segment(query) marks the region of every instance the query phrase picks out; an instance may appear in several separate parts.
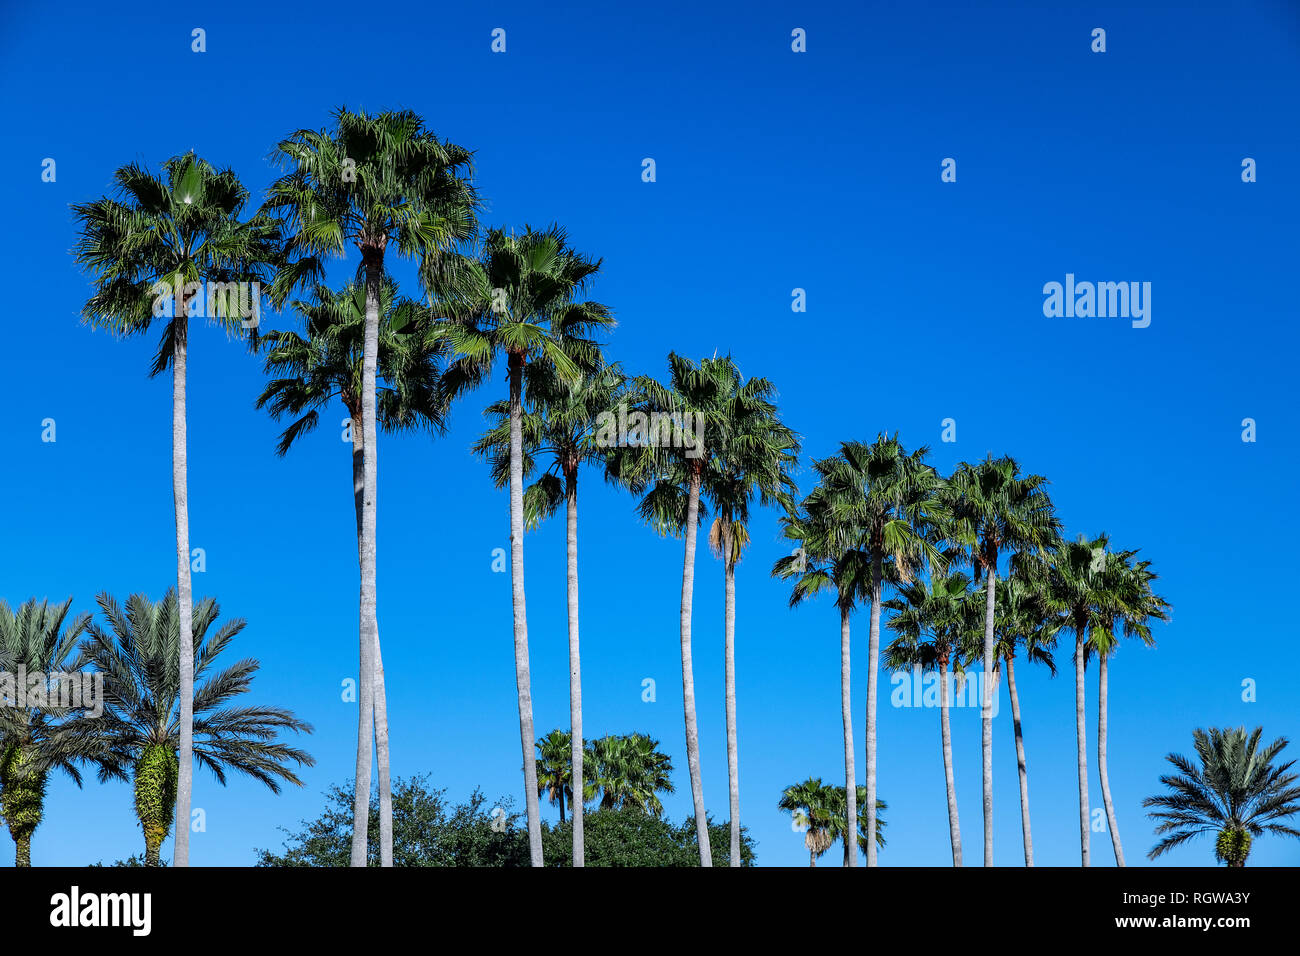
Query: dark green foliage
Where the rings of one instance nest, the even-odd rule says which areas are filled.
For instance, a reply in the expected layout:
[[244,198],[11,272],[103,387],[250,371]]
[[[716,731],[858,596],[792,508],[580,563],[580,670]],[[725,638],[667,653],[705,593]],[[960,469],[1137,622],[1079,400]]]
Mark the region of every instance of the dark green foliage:
[[[585,865],[613,867],[698,867],[700,861],[694,816],[688,817],[679,825],[635,809],[621,810],[600,809],[584,815]],[[553,826],[543,825],[544,857],[550,866],[568,867],[573,863],[567,851],[572,841],[572,821]],[[715,867],[729,866],[729,823],[716,824],[709,822],[711,856]],[[741,860],[743,866],[753,866],[757,863],[753,843],[746,828],[741,829]]]

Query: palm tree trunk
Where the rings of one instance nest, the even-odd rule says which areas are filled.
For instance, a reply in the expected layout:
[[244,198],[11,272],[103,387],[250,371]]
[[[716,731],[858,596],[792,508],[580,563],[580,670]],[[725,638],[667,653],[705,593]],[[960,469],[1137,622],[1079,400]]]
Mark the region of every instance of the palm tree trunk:
[[513,351],[509,356],[510,470],[509,478],[513,627],[516,678],[531,863],[533,867],[543,867],[543,860],[536,764],[524,580],[523,539],[524,531],[523,506],[522,391],[523,355]]
[[15,868],[31,867],[31,857],[30,853],[31,841],[31,833],[24,833],[14,838],[16,847],[15,858]]
[[962,850],[957,799],[956,801],[949,709],[949,658],[945,654],[941,659],[941,683],[940,687],[941,719],[941,739],[946,786],[951,847],[954,867],[962,867]]
[[188,298],[182,296],[179,312],[174,321],[173,352],[173,400],[172,419],[173,441],[173,485],[178,582],[179,644],[179,767],[175,816],[174,867],[189,866],[189,842],[193,776],[193,693],[194,671],[193,635],[193,603],[188,522],[186,378],[187,372]]
[[[878,669],[882,584],[882,558],[878,549],[873,556],[872,599],[869,628],[866,750],[866,786],[867,819],[866,823],[867,867],[877,866],[877,843],[875,837],[877,822],[877,778],[876,774]],[[856,832],[856,819],[846,820],[846,825],[850,831]]]
[[680,611],[680,635],[685,729],[688,764],[697,831],[698,848],[702,867],[710,867],[712,862],[701,778],[698,729],[695,700],[691,643],[691,619],[693,595],[693,582],[701,477],[700,472],[694,471],[690,480],[685,535],[685,548]]
[[1081,865],[1087,868],[1090,864],[1090,845],[1088,789],[1085,722],[1084,643],[1085,625],[1076,619],[1076,640],[1074,660],[1075,669],[1076,733],[1081,853]]
[[841,704],[845,768],[846,804],[845,866],[854,867],[858,864],[855,838],[857,815],[855,754],[851,710],[851,674],[850,609],[841,603],[840,610]]
[[741,864],[741,839],[739,815],[738,757],[734,647],[735,617],[735,567],[731,553],[733,545],[731,528],[729,523],[723,532],[724,600],[725,706],[727,745],[730,821],[730,866],[738,868]]
[[[575,795],[572,802],[572,860],[574,868],[585,866],[584,809],[582,798],[584,776],[583,757],[582,694],[579,637],[579,603],[577,541],[577,473],[575,468],[568,477],[566,542],[567,558],[567,601],[569,644],[569,679],[571,738],[571,777]],[[564,795],[561,791],[561,815],[563,820]]]
[[1014,654],[1006,657],[1009,694],[1012,712],[1019,779],[1022,825],[1025,861],[1026,867],[1033,867],[1033,850],[1029,806],[1026,759],[1022,733],[1021,714],[1014,672]]
[[1124,867],[1125,863],[1108,781],[1107,749],[1108,669],[1108,655],[1101,652],[1098,656],[1099,668],[1098,762],[1098,769],[1103,801],[1117,866]]
[[378,639],[377,626],[376,536],[377,528],[377,454],[376,389],[380,284],[383,269],[382,250],[367,248],[362,251],[365,276],[365,314],[361,405],[363,454],[363,492],[361,540],[360,544],[358,725],[353,829],[350,865],[364,868],[369,860],[367,851],[374,720],[375,648]]
[[995,614],[996,566],[996,554],[987,564],[986,609],[984,633],[982,675],[982,770],[984,867],[993,867],[993,793],[992,770],[992,681]]
[[[376,619],[375,640],[373,648],[375,673],[374,688],[374,730],[379,789],[379,819],[381,867],[393,867],[392,803],[388,724],[386,706],[385,678]],[[361,418],[360,409],[348,406],[353,425],[353,449],[352,453],[354,510],[357,528],[358,558],[360,562],[363,533],[364,473],[365,453],[364,438],[354,424]]]

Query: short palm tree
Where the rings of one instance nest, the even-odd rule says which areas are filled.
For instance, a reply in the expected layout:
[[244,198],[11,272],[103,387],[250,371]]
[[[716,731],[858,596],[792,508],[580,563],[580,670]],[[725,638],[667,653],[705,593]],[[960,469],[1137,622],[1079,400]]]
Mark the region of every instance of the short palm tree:
[[[141,593],[129,597],[124,608],[106,592],[96,598],[108,628],[89,622],[76,667],[89,665],[104,676],[103,733],[131,763],[135,810],[144,835],[146,865],[159,866],[159,849],[171,830],[179,771],[178,658],[181,632],[176,592],[170,589],[157,604]],[[313,728],[282,707],[235,706],[233,702],[248,691],[259,664],[247,657],[215,672],[217,658],[246,625],[242,619],[232,619],[214,628],[220,610],[214,599],[204,598],[194,605],[192,651],[189,655],[199,684],[194,696],[194,758],[224,786],[231,770],[251,777],[278,794],[281,783],[303,785],[290,765],[312,766],[315,760],[306,752],[276,740],[281,731],[310,733]],[[126,774],[101,771],[101,779]]]
[[[871,606],[868,655],[866,778],[867,832],[874,831],[876,793],[877,711],[880,627],[883,590],[887,579],[907,584],[927,562],[942,570],[945,560],[936,543],[943,510],[937,496],[943,483],[933,468],[924,462],[929,449],[923,447],[909,454],[895,436],[879,435],[873,443],[843,442],[838,455],[813,462],[819,483],[803,504],[815,523],[835,524],[843,538],[841,544],[864,552],[869,562],[867,577]],[[876,846],[868,841],[867,866],[876,866]]]
[[[271,186],[264,209],[282,220],[287,237],[285,259],[271,288],[272,302],[281,307],[299,287],[318,287],[324,280],[324,259],[344,256],[352,243],[362,258],[358,274],[364,283],[365,315],[360,403],[363,453],[363,495],[359,603],[359,715],[351,866],[365,867],[376,674],[375,649],[378,645],[376,572],[377,442],[377,376],[385,261],[390,245],[399,255],[416,259],[424,288],[438,288],[449,252],[475,235],[478,199],[471,181],[473,156],[467,149],[440,139],[411,111],[387,111],[374,114],[342,108],[336,111],[332,130],[298,130],[276,146],[275,157],[285,171]],[[380,808],[381,865],[392,866],[392,808]],[[387,739],[373,741],[382,761],[386,759]],[[532,746],[524,754],[526,765],[531,766]]]
[[574,799],[571,739],[569,733],[557,728],[536,742],[538,754],[536,760],[539,795],[545,795],[552,805],[558,804],[560,823],[565,822],[565,811],[566,801],[574,808],[576,817],[577,808],[582,802]]
[[[113,753],[99,721],[60,704],[71,702],[69,698],[56,699],[43,706],[14,706],[18,701],[9,699],[0,709],[0,811],[15,842],[17,867],[31,866],[31,838],[42,820],[49,773],[56,770],[66,773],[79,787],[82,781],[79,766],[92,759],[112,773],[119,755]],[[67,662],[89,620],[88,613],[69,618],[71,598],[57,605],[31,599],[14,611],[0,600],[0,671],[7,671],[5,691],[26,694],[27,687],[16,687],[14,672],[47,676],[75,670]],[[51,689],[48,684],[40,684],[42,694]]]
[[1019,464],[1011,457],[994,458],[990,456],[976,464],[961,462],[945,486],[944,501],[949,513],[948,538],[970,558],[977,578],[984,578],[986,599],[983,647],[982,746],[984,866],[993,866],[992,706],[996,591],[999,557],[1018,553],[1047,554],[1056,543],[1060,526],[1046,490],[1047,480],[1041,475],[1021,476]]
[[898,588],[896,597],[884,602],[884,607],[894,612],[887,626],[899,635],[884,649],[884,665],[887,670],[921,669],[938,671],[942,755],[944,770],[953,866],[962,866],[962,847],[954,777],[950,719],[951,664],[962,665],[962,630],[973,601],[969,577],[960,573],[945,575],[932,573],[928,581],[915,580]]
[[[119,196],[72,206],[80,231],[75,251],[78,262],[92,275],[96,288],[81,311],[87,323],[125,337],[147,331],[156,319],[167,319],[150,375],[172,370],[172,468],[180,624],[186,633],[192,633],[191,553],[189,548],[186,409],[189,318],[205,315],[228,330],[251,328],[243,308],[257,315],[260,284],[249,294],[218,294],[222,288],[240,289],[235,283],[260,283],[280,260],[277,225],[261,214],[241,219],[250,194],[231,170],[219,171],[190,152],[163,162],[160,176],[135,163],[123,167],[114,174]],[[188,866],[188,825],[192,792],[192,714],[193,676],[189,659],[180,660],[180,776],[178,784],[175,866]]]
[[1107,754],[1108,716],[1108,664],[1119,643],[1120,636],[1136,637],[1149,647],[1155,645],[1149,622],[1153,620],[1167,620],[1170,604],[1152,591],[1151,584],[1158,576],[1150,570],[1150,561],[1135,561],[1136,551],[1107,553],[1104,573],[1109,583],[1110,605],[1099,610],[1099,625],[1091,629],[1085,655],[1095,653],[1098,659],[1098,736],[1097,740],[1098,770],[1103,802],[1117,866],[1126,866],[1109,784]]
[[[276,420],[292,419],[281,435],[276,452],[283,457],[298,440],[318,427],[320,412],[337,399],[348,412],[358,559],[360,563],[363,539],[365,453],[363,440],[361,394],[364,372],[365,289],[353,282],[336,292],[318,285],[309,300],[292,303],[304,321],[304,332],[272,331],[262,337],[268,382],[256,405],[267,408]],[[396,283],[386,277],[380,289],[380,332],[377,376],[377,413],[379,428],[389,433],[419,427],[435,433],[443,432],[446,411],[439,384],[440,362],[447,348],[437,335],[431,309],[399,296]],[[376,615],[373,700],[381,820],[391,820],[391,790],[385,679]]]
[[[616,364],[570,380],[556,374],[553,365],[532,364],[525,368],[525,398],[520,417],[523,455],[523,477],[532,476],[539,455],[551,459],[543,472],[524,493],[524,522],[529,531],[564,506],[566,514],[566,558],[570,691],[570,722],[571,764],[578,779],[583,777],[582,705],[577,548],[578,494],[579,471],[584,464],[605,464],[610,452],[600,431],[606,416],[612,416],[625,391],[625,378]],[[511,423],[509,400],[495,402],[484,412],[493,424],[475,446],[476,453],[490,458],[497,488],[509,484]],[[574,867],[584,866],[585,857],[582,801],[573,804],[572,857]]]
[[471,310],[449,325],[448,338],[457,355],[444,377],[445,389],[453,396],[482,383],[501,353],[506,357],[508,378],[509,452],[508,456],[513,630],[516,679],[531,861],[533,866],[543,866],[541,834],[533,754],[534,738],[524,576],[523,539],[525,523],[523,478],[524,460],[523,417],[525,370],[532,363],[550,367],[558,378],[573,380],[598,371],[604,364],[598,344],[589,336],[614,325],[609,308],[582,296],[602,264],[570,248],[565,231],[556,225],[540,231],[527,226],[521,234],[494,229],[486,236],[481,263],[471,270],[460,287],[471,302]]
[[1159,778],[1170,793],[1145,799],[1143,805],[1154,810],[1147,815],[1159,822],[1154,833],[1162,837],[1147,855],[1153,859],[1190,840],[1206,834],[1215,836],[1215,859],[1231,868],[1244,866],[1255,838],[1268,833],[1300,838],[1300,830],[1283,822],[1300,813],[1300,775],[1289,772],[1295,761],[1274,766],[1274,761],[1289,742],[1283,737],[1260,749],[1261,727],[1249,732],[1243,728],[1195,730],[1192,736],[1200,767],[1187,757],[1171,753],[1166,758],[1178,772]]
[[804,844],[809,852],[809,867],[816,867],[816,859],[823,855],[840,836],[843,830],[843,809],[837,810],[837,801],[843,803],[844,791],[837,795],[835,786],[822,783],[821,778],[810,778],[805,781],[786,787],[778,803],[778,809],[791,813],[793,827],[804,833]]
[[600,809],[633,809],[656,816],[662,815],[663,807],[658,794],[675,792],[675,788],[671,781],[672,764],[669,757],[658,749],[659,741],[639,732],[626,735],[611,735],[590,741],[587,746],[586,774],[584,800],[600,796]]

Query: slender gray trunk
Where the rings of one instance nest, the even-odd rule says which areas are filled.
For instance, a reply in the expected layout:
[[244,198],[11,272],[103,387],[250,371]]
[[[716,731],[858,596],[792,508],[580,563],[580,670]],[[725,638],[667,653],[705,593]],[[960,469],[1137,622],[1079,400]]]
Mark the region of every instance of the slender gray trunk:
[[992,761],[992,686],[995,610],[996,570],[996,554],[987,565],[986,608],[983,649],[982,686],[982,766],[984,867],[993,867],[993,794]]
[[846,803],[845,866],[857,867],[858,857],[856,840],[858,813],[856,791],[855,747],[854,743],[851,710],[851,664],[850,609],[841,604],[840,611],[841,705],[845,767]]
[[189,843],[193,777],[193,691],[194,673],[192,593],[188,519],[186,376],[187,372],[188,298],[182,297],[179,312],[175,319],[173,365],[173,485],[178,579],[179,645],[179,689],[180,703],[177,794],[175,812],[174,867],[189,867]]
[[724,595],[725,712],[726,722],[730,819],[730,866],[738,868],[741,864],[741,839],[739,815],[738,756],[734,646],[735,618],[735,570],[732,558],[733,537],[731,527],[728,522],[723,533]]
[[1076,733],[1081,851],[1081,865],[1087,868],[1090,864],[1090,843],[1088,787],[1086,749],[1085,714],[1085,667],[1084,650],[1085,626],[1076,619],[1076,640],[1074,660],[1075,669]]
[[[375,639],[373,650],[375,671],[374,690],[374,736],[379,788],[379,824],[381,867],[393,867],[391,770],[384,670],[376,620]],[[352,431],[353,496],[357,533],[358,558],[360,562],[363,533],[364,475],[364,439],[356,425],[360,417],[358,410],[349,405],[349,412],[353,424]]]
[[377,450],[376,391],[380,287],[383,271],[382,250],[363,249],[363,265],[365,273],[365,314],[361,404],[363,453],[363,494],[361,544],[360,548],[358,726],[353,830],[350,865],[364,868],[368,861],[368,822],[374,725],[375,669],[374,651],[378,640],[376,563],[377,547]]
[[1108,654],[1099,653],[1099,705],[1098,728],[1098,768],[1103,801],[1117,866],[1124,867],[1125,863],[1122,847],[1108,781],[1107,749],[1108,671]]
[[[881,599],[883,591],[881,554],[878,549],[873,556],[872,598],[869,628],[866,746],[866,769],[865,794],[867,818],[866,827],[867,867],[877,866],[877,846],[876,839],[877,817],[877,708]],[[845,822],[856,831],[856,820]]]
[[698,726],[696,713],[691,642],[691,620],[693,596],[693,583],[701,476],[694,472],[690,481],[685,532],[684,561],[680,610],[680,636],[685,729],[688,765],[697,831],[698,848],[702,867],[710,867],[712,862],[700,767]]
[[517,691],[531,865],[537,868],[543,865],[535,749],[524,579],[523,539],[524,533],[523,500],[523,456],[521,427],[523,356],[512,352],[509,357],[510,479],[510,511],[513,631]]
[[940,710],[941,714],[941,737],[948,809],[948,815],[953,863],[954,867],[962,867],[962,851],[957,798],[956,800],[950,723],[949,676],[949,659],[946,655],[941,658]]
[[1018,767],[1025,864],[1028,868],[1034,866],[1027,777],[1027,766],[1022,731],[1021,714],[1014,672],[1014,655],[1006,657],[1009,694],[1012,712],[1016,751]]
[[[566,545],[567,553],[567,598],[569,647],[571,743],[571,777],[574,793],[572,804],[572,861],[574,867],[583,867],[585,863],[583,791],[584,783],[584,759],[581,676],[579,638],[579,607],[577,538],[577,475],[575,470],[568,480]],[[561,793],[561,812],[563,815],[563,793]]]

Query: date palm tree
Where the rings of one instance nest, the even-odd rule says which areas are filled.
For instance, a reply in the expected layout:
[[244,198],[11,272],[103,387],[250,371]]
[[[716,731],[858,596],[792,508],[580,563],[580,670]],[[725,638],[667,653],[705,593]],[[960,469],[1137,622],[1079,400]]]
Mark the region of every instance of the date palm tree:
[[[94,759],[111,774],[121,756],[113,752],[98,720],[87,718],[71,704],[93,706],[85,697],[80,675],[71,676],[81,684],[75,696],[69,684],[48,682],[49,677],[76,670],[67,663],[90,619],[87,613],[68,618],[72,599],[54,605],[33,598],[14,610],[0,600],[0,671],[6,672],[0,679],[0,811],[15,843],[15,866],[31,867],[31,839],[44,816],[44,801],[50,773],[57,770],[66,774],[80,787],[82,781],[79,766]],[[48,679],[32,688],[41,696],[39,702],[32,703],[25,676],[42,675]]]
[[[280,260],[277,225],[261,214],[241,219],[250,194],[230,169],[219,171],[191,152],[165,161],[158,175],[135,163],[121,167],[114,176],[118,194],[71,207],[80,227],[74,255],[96,284],[81,313],[88,324],[124,337],[145,332],[157,321],[166,320],[151,370],[151,377],[172,370],[172,470],[180,624],[185,633],[192,633],[192,595],[188,513],[187,450],[187,375],[189,319],[204,316],[229,330],[241,329],[255,334],[260,311],[260,284]],[[188,866],[188,826],[192,793],[192,662],[183,657],[180,666],[180,765],[176,811],[175,866]]]
[[1178,772],[1159,778],[1169,793],[1145,799],[1142,806],[1155,809],[1147,816],[1159,822],[1154,832],[1161,838],[1147,855],[1153,860],[1177,846],[1207,833],[1215,837],[1215,859],[1229,867],[1244,867],[1255,838],[1268,833],[1300,838],[1300,831],[1286,822],[1300,812],[1300,775],[1289,772],[1295,761],[1274,765],[1274,761],[1289,742],[1283,736],[1260,748],[1262,727],[1249,732],[1243,726],[1235,729],[1197,729],[1192,733],[1199,766],[1186,756],[1170,753],[1166,758]]
[[1098,733],[1097,742],[1098,770],[1103,802],[1117,866],[1126,866],[1109,784],[1107,755],[1108,713],[1108,661],[1118,647],[1120,635],[1139,638],[1145,646],[1154,646],[1154,641],[1149,622],[1153,620],[1167,620],[1170,606],[1166,600],[1153,592],[1151,584],[1158,576],[1150,570],[1150,561],[1135,561],[1137,550],[1107,553],[1104,573],[1109,582],[1108,590],[1111,598],[1108,606],[1099,609],[1099,625],[1090,630],[1085,656],[1095,653],[1098,659]]
[[917,580],[899,588],[896,597],[884,602],[884,607],[894,612],[887,626],[898,635],[884,650],[883,662],[887,670],[917,669],[938,671],[942,755],[945,779],[953,867],[962,866],[962,847],[954,778],[950,718],[951,664],[962,665],[962,629],[969,616],[968,609],[974,605],[969,576],[959,573],[945,575],[932,573],[928,582]]
[[[946,560],[936,544],[944,512],[937,496],[943,484],[934,468],[925,463],[927,447],[908,453],[895,436],[879,435],[873,443],[843,442],[838,455],[813,462],[819,485],[804,502],[815,522],[824,520],[816,515],[821,510],[832,516],[825,521],[839,526],[856,548],[868,555],[871,609],[868,652],[866,780],[867,832],[873,832],[876,800],[877,708],[880,628],[883,588],[887,579],[907,584],[926,562],[942,570]],[[867,867],[876,866],[876,845],[868,841]]]
[[[437,287],[448,252],[474,237],[478,198],[471,182],[472,156],[469,150],[439,138],[411,111],[387,111],[376,114],[337,109],[332,130],[298,130],[277,145],[274,154],[285,173],[272,184],[264,209],[282,220],[287,236],[285,260],[271,287],[272,302],[281,307],[298,288],[322,285],[326,258],[344,256],[349,244],[355,245],[361,260],[358,275],[365,285],[365,311],[360,398],[363,457],[363,487],[359,601],[359,715],[351,866],[365,866],[376,678],[375,649],[378,645],[376,561],[377,483],[377,387],[380,315],[386,256],[391,245],[399,255],[416,259],[425,289]],[[392,807],[381,807],[380,836],[382,865],[392,866]],[[376,751],[387,752],[387,739],[374,740]],[[524,756],[531,766],[531,745]]]
[[[775,389],[766,378],[744,379],[730,356],[691,360],[670,352],[667,384],[648,377],[639,377],[634,384],[636,415],[643,416],[633,434],[618,437],[625,450],[616,456],[612,476],[642,496],[638,508],[641,517],[661,535],[681,535],[685,541],[680,612],[680,636],[686,745],[701,865],[712,866],[700,765],[692,648],[692,615],[695,557],[699,524],[709,509],[701,500],[716,492],[723,500],[730,494],[722,480],[727,466],[721,457],[731,453],[735,467],[743,450],[767,444],[767,452],[755,452],[755,461],[765,455],[776,455],[763,466],[772,475],[779,474],[787,461],[783,456],[796,447],[793,436],[780,425],[771,401]],[[728,688],[732,699],[729,723],[729,776],[735,794],[736,766],[734,748],[734,660]],[[736,535],[728,517],[720,514],[719,534],[730,527],[731,541],[722,548],[734,564]],[[738,793],[732,806],[732,864],[737,864]],[[773,496],[781,479],[765,474],[764,481]],[[739,501],[724,503],[734,519]]]
[[[584,464],[604,464],[611,452],[601,426],[613,415],[627,384],[617,364],[572,380],[556,375],[553,366],[533,363],[525,367],[524,407],[520,411],[524,478],[533,475],[538,455],[550,460],[545,470],[523,494],[524,524],[529,531],[564,506],[566,514],[566,592],[569,643],[570,725],[571,765],[578,780],[583,778],[582,703],[577,549],[578,493],[579,471]],[[492,423],[487,433],[475,444],[475,452],[491,459],[493,479],[498,488],[508,485],[510,476],[510,404],[508,400],[495,402],[484,412]],[[584,866],[585,856],[582,801],[573,804],[572,857],[574,867]]]
[[[304,332],[272,331],[262,337],[268,384],[257,400],[257,408],[267,408],[274,419],[291,418],[276,447],[282,458],[299,439],[317,428],[321,411],[337,398],[348,414],[358,559],[360,563],[363,541],[365,450],[362,428],[361,393],[364,374],[365,288],[351,282],[336,292],[322,285],[315,288],[309,301],[295,300],[292,305],[303,319]],[[444,430],[446,409],[439,383],[440,365],[447,347],[438,335],[432,309],[398,295],[396,283],[386,276],[380,290],[380,331],[377,373],[377,414],[379,429],[389,432],[420,428],[440,435]],[[391,821],[392,804],[385,679],[376,614],[373,703],[381,821]],[[381,848],[392,841],[381,836]]]
[[[177,660],[182,636],[176,591],[172,589],[156,604],[143,594],[132,594],[123,607],[106,592],[96,597],[108,628],[90,620],[75,666],[92,666],[104,679],[103,733],[131,764],[135,811],[144,836],[146,866],[160,866],[159,851],[172,826],[172,803],[177,797],[179,734],[177,719],[179,691]],[[282,707],[236,706],[233,702],[248,691],[260,663],[247,657],[216,671],[217,658],[246,625],[242,619],[231,619],[214,628],[221,609],[211,597],[194,604],[191,660],[199,685],[194,696],[194,758],[224,786],[231,771],[251,777],[278,794],[282,783],[302,784],[291,765],[312,766],[315,760],[305,751],[277,741],[280,732],[310,733],[313,728]],[[101,770],[100,779],[126,775]]]
[[601,260],[589,258],[570,247],[565,230],[556,225],[542,231],[528,227],[520,234],[494,229],[487,234],[481,262],[467,275],[463,288],[475,307],[448,327],[448,340],[457,355],[443,380],[453,397],[483,382],[499,355],[505,354],[508,375],[510,540],[514,653],[531,865],[543,866],[537,786],[535,775],[533,718],[524,577],[523,539],[525,523],[523,476],[524,462],[523,414],[525,369],[534,364],[550,368],[555,376],[571,381],[598,371],[604,365],[598,345],[590,336],[615,324],[608,307],[582,297],[601,267]]
[[976,579],[984,579],[986,598],[983,647],[982,746],[984,866],[993,866],[992,708],[996,590],[999,558],[1019,553],[1045,554],[1053,547],[1059,535],[1059,524],[1046,489],[1047,481],[1042,475],[1021,476],[1019,464],[1011,457],[994,458],[990,456],[975,465],[962,461],[947,482],[944,498],[950,518],[949,535],[953,543],[965,550],[974,568]]

